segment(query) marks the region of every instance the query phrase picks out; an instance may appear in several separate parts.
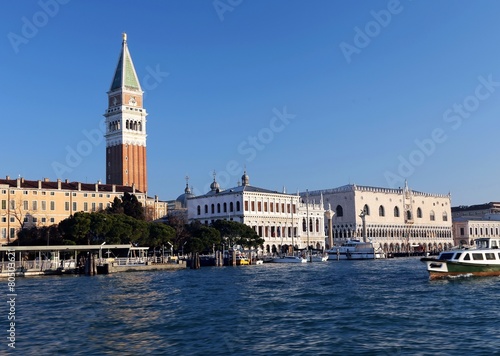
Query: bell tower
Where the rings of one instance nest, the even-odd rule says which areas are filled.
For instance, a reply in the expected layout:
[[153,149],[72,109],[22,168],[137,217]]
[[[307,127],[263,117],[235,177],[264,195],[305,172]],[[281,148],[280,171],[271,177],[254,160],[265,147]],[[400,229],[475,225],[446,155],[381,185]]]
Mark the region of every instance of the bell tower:
[[122,48],[108,95],[108,107],[104,114],[106,126],[106,184],[112,184],[130,186],[134,185],[136,189],[142,192],[147,192],[146,138],[146,119],[147,113],[143,106],[143,93],[127,45],[127,35],[123,32]]

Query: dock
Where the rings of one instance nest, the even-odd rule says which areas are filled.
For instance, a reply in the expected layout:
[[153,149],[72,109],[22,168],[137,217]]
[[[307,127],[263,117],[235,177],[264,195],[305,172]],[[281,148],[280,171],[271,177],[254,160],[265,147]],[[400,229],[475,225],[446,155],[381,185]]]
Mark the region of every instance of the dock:
[[80,274],[91,275],[123,272],[144,271],[173,270],[186,268],[186,262],[178,260],[172,257],[167,258],[147,257],[148,247],[139,247],[126,244],[103,245],[64,245],[42,246],[0,246],[1,259],[0,266],[0,278],[37,276],[46,275]]

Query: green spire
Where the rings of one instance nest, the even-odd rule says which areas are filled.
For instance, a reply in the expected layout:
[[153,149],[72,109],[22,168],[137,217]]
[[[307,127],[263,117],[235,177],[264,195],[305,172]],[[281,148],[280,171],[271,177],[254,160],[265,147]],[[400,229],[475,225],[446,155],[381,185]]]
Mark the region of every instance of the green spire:
[[123,33],[122,49],[117,66],[115,72],[110,90],[110,92],[121,88],[125,89],[142,91],[139,82],[127,45],[127,37],[125,33]]

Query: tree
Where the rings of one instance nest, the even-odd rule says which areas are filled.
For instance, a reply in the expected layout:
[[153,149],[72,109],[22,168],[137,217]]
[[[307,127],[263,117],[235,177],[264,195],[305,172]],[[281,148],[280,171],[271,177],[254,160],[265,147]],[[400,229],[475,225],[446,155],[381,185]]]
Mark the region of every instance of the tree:
[[198,222],[194,222],[188,226],[191,236],[187,241],[185,248],[185,251],[195,253],[195,252],[206,253],[210,253],[214,246],[219,246],[221,243],[221,239],[219,231],[211,227],[203,225]]
[[217,220],[211,225],[219,231],[223,241],[231,247],[238,245],[249,248],[256,248],[264,243],[264,239],[258,236],[258,234],[250,227],[245,224],[233,221],[221,220]]
[[117,197],[115,197],[110,207],[107,208],[107,212],[111,214],[124,214],[139,220],[145,220],[145,213],[144,209],[142,205],[138,200],[136,196],[127,192],[125,192],[121,199]]

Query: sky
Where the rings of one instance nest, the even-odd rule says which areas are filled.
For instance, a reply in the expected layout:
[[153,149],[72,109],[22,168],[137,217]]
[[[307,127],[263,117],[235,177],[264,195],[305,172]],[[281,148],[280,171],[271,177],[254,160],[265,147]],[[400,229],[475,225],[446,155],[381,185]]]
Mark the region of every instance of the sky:
[[402,187],[406,179],[411,190],[437,194],[451,194],[452,206],[500,201],[499,129],[500,103],[500,1],[444,0],[339,1],[321,0],[178,0],[161,1],[39,0],[6,0],[0,18],[1,87],[0,98],[2,113],[0,176],[87,182],[105,181],[105,142],[101,130],[108,92],[121,49],[122,33],[126,31],[128,46],[143,90],[147,121],[148,195],[171,201],[184,192],[187,177],[195,195],[206,193],[215,173],[222,188],[235,187],[246,169],[252,186],[290,192],[333,188],[349,184],[394,188]]

